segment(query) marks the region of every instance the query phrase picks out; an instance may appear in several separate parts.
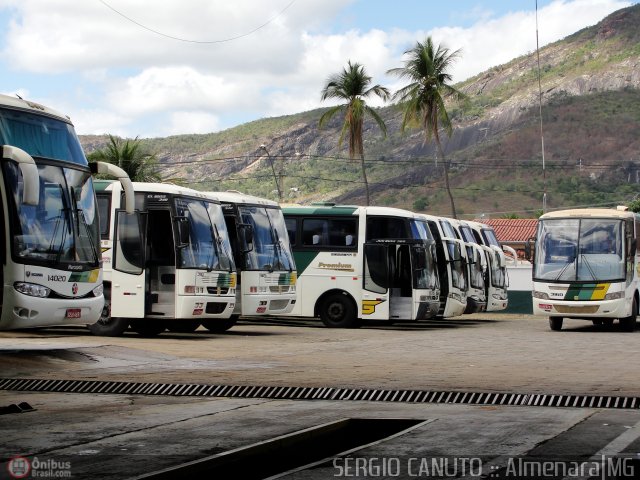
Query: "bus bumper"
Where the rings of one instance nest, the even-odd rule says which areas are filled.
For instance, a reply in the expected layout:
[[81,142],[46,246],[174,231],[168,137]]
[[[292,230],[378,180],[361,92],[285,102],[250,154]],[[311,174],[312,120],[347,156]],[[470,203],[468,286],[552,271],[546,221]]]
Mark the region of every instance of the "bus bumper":
[[8,329],[31,328],[61,325],[85,325],[92,324],[98,321],[104,305],[104,295],[70,299],[61,299],[43,298],[25,295],[12,288],[5,288],[0,329]]
[[439,300],[427,302],[421,302],[418,304],[417,315],[417,320],[425,320],[435,318],[439,310]]
[[241,306],[242,315],[279,315],[291,313],[296,303],[296,295],[273,295],[271,296],[262,294],[256,295],[246,294],[242,297]]
[[632,303],[632,298],[623,302],[619,300],[611,300],[575,302],[568,304],[568,302],[558,302],[551,300],[544,300],[537,298],[533,298],[533,315],[539,315],[570,318],[582,318],[586,319],[601,318],[623,318],[631,315]]

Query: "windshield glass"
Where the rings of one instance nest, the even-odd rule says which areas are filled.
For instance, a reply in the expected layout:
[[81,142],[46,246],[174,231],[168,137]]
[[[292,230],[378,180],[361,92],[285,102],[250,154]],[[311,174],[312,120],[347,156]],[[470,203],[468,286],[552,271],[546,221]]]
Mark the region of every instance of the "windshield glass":
[[0,109],[0,144],[18,147],[30,154],[32,157],[53,159],[72,162],[84,166],[88,164],[72,125],[57,119],[18,110]]
[[443,236],[451,238],[457,238],[455,231],[449,222],[445,220],[440,220],[440,224],[443,232]]
[[412,233],[414,239],[433,240],[433,237],[427,224],[425,221],[421,221],[411,220],[410,223]]
[[623,249],[623,224],[621,220],[613,219],[548,219],[539,221],[534,269],[534,278],[549,281],[578,281],[595,282],[619,280],[625,278],[625,271]]
[[177,216],[186,219],[188,234],[188,241],[186,245],[182,245],[178,250],[178,260],[180,268],[189,268],[230,271],[234,269],[229,239],[220,204],[199,199],[175,197],[175,204]]
[[501,249],[502,248],[497,238],[493,229],[487,228],[482,228],[482,235],[484,239],[486,245],[491,246],[495,246]]
[[452,286],[466,291],[466,282],[465,280],[466,276],[465,267],[460,248],[460,245],[456,242],[448,241],[446,242],[450,260],[451,270],[451,276]]
[[279,270],[291,271],[295,269],[284,218],[281,209],[268,208],[261,206],[239,206],[241,224],[250,225],[252,230],[252,240],[249,251],[245,253],[246,263],[246,270],[264,270],[268,271]]
[[466,246],[468,259],[469,259],[469,277],[470,286],[477,289],[484,289],[484,273],[479,251],[474,247],[474,244]]
[[477,241],[470,227],[465,225],[460,225],[460,228],[459,228],[461,236],[464,241],[468,243],[477,243]]
[[499,258],[500,252],[492,251],[488,253],[490,273],[491,277],[491,285],[498,288],[506,288],[506,267],[500,267]]
[[99,242],[94,190],[91,177],[89,172],[49,165],[38,165],[40,195],[38,205],[23,205],[22,200],[23,183],[20,170],[14,162],[5,162],[3,166],[7,191],[11,193],[13,209],[11,227],[12,241],[12,251],[16,261],[48,264],[84,264],[86,268],[95,268],[98,263],[98,253]]

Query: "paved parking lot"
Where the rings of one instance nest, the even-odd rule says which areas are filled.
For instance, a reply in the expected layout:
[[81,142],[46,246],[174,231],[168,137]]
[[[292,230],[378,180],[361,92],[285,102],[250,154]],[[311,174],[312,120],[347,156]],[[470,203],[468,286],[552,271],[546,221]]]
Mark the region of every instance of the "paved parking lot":
[[358,329],[326,329],[316,321],[294,320],[243,320],[226,334],[210,334],[204,329],[192,334],[165,333],[151,340],[132,333],[120,338],[92,337],[82,329],[57,329],[0,333],[0,349],[3,359],[3,377],[26,377],[90,379],[155,382],[207,383],[245,385],[320,386],[366,388],[472,390],[526,393],[619,395],[640,396],[637,368],[640,363],[640,331],[622,332],[616,327],[595,327],[584,321],[569,321],[562,332],[551,332],[544,317],[482,314],[450,320],[388,326],[368,326]]
[[[523,473],[515,467],[523,459],[537,465],[546,460],[598,466],[602,458],[615,458],[618,478],[636,478],[640,471],[640,410],[496,405],[454,405],[412,402],[301,400],[155,395],[40,392],[0,389],[0,406],[27,402],[35,411],[0,415],[0,478],[13,478],[7,469],[12,457],[21,456],[46,471],[69,472],[75,478],[130,478],[204,458],[218,459],[230,451],[345,418],[374,419],[411,419],[421,422],[415,429],[345,454],[337,454],[314,466],[286,474],[285,478],[322,479],[335,476],[380,479],[382,466],[402,469],[386,477],[405,478],[434,475],[419,468],[450,457],[455,462],[474,462],[474,471],[457,471],[457,478],[506,478],[508,473]],[[588,395],[639,397],[638,367],[640,331],[625,333],[615,327],[596,327],[581,321],[568,322],[562,332],[551,332],[544,317],[482,314],[447,321],[387,326],[368,325],[356,330],[330,330],[311,320],[245,320],[225,334],[211,334],[202,329],[192,334],[165,333],[150,340],[131,333],[119,338],[92,337],[79,327],[0,333],[0,355],[4,378],[36,378],[221,385],[240,385],[429,390]],[[615,478],[606,472],[596,471],[597,478]]]

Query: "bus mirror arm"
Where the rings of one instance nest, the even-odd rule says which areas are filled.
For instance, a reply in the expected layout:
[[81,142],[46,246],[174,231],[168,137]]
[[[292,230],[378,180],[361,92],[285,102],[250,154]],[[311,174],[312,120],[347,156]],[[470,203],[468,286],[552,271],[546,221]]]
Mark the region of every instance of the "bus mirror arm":
[[24,183],[22,204],[34,206],[39,204],[39,176],[36,164],[32,157],[26,152],[20,148],[8,145],[2,146],[2,157],[15,161],[18,165],[21,171]]
[[90,164],[90,166],[92,173],[105,174],[115,177],[120,181],[125,194],[125,209],[127,213],[132,214],[134,211],[135,206],[134,191],[132,183],[129,176],[122,168],[107,162],[96,161]]

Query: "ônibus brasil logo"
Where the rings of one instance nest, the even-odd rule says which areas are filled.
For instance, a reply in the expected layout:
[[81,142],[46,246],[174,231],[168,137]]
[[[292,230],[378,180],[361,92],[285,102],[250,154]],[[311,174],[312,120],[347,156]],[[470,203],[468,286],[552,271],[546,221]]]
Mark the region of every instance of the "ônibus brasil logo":
[[15,456],[8,462],[7,467],[9,474],[14,478],[24,478],[30,473],[31,469],[31,465],[28,459],[24,457],[19,456]]

